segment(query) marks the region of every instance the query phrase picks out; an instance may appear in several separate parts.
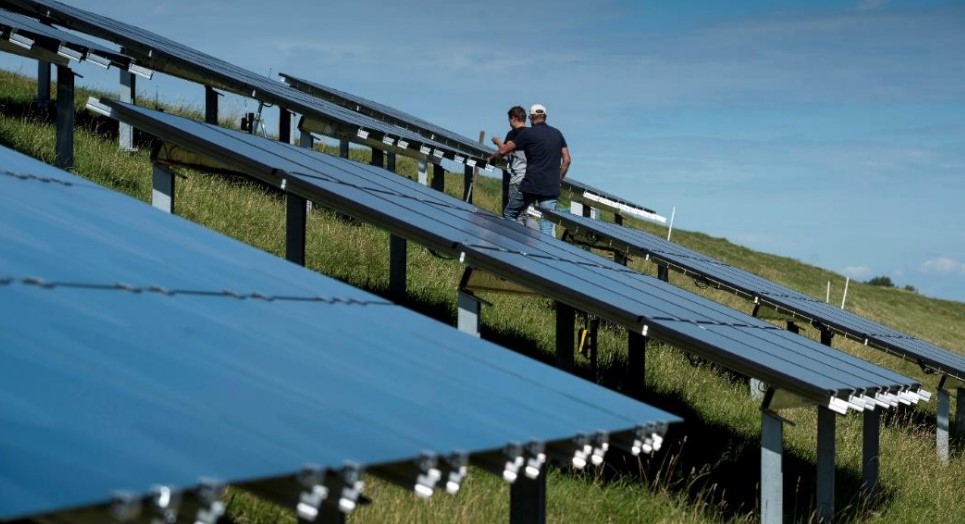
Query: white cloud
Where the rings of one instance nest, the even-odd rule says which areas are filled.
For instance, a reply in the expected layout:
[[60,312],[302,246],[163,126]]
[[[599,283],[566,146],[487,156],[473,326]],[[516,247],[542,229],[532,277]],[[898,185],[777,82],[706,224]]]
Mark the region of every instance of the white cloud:
[[842,273],[854,279],[863,278],[871,275],[872,269],[866,266],[850,266],[843,269]]
[[937,257],[925,261],[921,266],[921,271],[927,273],[944,273],[948,274],[959,273],[965,273],[965,263],[946,257]]

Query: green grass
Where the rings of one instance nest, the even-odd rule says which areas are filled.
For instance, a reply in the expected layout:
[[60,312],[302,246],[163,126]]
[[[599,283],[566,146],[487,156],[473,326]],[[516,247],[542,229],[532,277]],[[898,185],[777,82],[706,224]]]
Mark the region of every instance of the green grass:
[[[685,354],[661,344],[648,346],[645,401],[683,416],[687,422],[673,428],[663,451],[638,462],[615,454],[604,468],[580,473],[558,468],[550,469],[547,511],[551,522],[740,522],[756,520],[760,414],[742,379],[709,365],[691,361]],[[934,402],[886,414],[881,433],[881,498],[869,501],[859,497],[861,424],[860,414],[839,418],[837,436],[838,462],[838,513],[844,522],[965,522],[965,459],[958,453],[947,466],[936,461],[934,447]],[[179,215],[282,257],[284,251],[284,202],[277,193],[240,179],[179,170],[176,198]],[[364,493],[374,501],[351,516],[357,522],[499,522],[508,519],[508,485],[474,468],[457,496],[439,493],[427,502],[369,475]],[[380,294],[388,288],[388,234],[318,207],[308,216],[307,267]],[[965,304],[932,299],[904,291],[851,283],[847,308],[947,348],[964,353]],[[151,170],[146,146],[136,153],[120,153],[112,136],[117,126],[81,111],[75,141],[77,174],[142,200],[149,199]],[[554,316],[550,300],[523,296],[490,294],[483,297],[494,304],[483,311],[483,336],[532,357],[552,362],[554,356]],[[829,278],[840,291],[843,276],[784,257],[756,252],[701,233],[675,230],[674,241],[821,299]],[[54,129],[48,115],[30,109],[36,87],[31,79],[0,71],[0,143],[52,163],[54,157]],[[797,409],[783,414],[793,423],[785,425],[785,506],[789,520],[806,522],[812,518],[816,417],[814,409]],[[416,246],[409,246],[407,306],[451,324],[455,320],[456,286],[463,269],[456,261],[439,258]],[[591,378],[587,358],[576,355],[577,374],[618,389],[625,364],[625,332],[605,326],[600,332],[600,374]],[[234,489],[227,496],[231,518],[238,523],[295,522],[292,513]],[[915,365],[853,343],[836,341],[835,346],[917,378],[934,391],[936,378],[924,375]],[[747,312],[751,304],[730,293],[700,287],[674,273],[673,283]],[[483,177],[475,191],[477,204],[494,211],[498,208],[499,182]],[[462,195],[462,173],[447,175],[447,192]],[[416,163],[399,157],[400,175],[416,178]],[[636,258],[630,265],[651,275],[656,271],[651,264]],[[168,107],[168,111],[201,116],[198,108]],[[351,157],[365,162],[368,153],[353,149]],[[639,227],[664,233],[654,225],[635,223]],[[79,111],[89,94],[77,94]]]

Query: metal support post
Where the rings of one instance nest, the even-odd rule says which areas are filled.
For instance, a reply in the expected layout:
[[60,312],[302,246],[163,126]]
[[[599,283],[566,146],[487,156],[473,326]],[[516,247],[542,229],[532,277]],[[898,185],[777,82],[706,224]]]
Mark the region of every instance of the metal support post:
[[832,345],[833,333],[830,329],[821,329],[820,334],[820,343],[829,347]]
[[420,160],[418,166],[418,175],[417,179],[419,184],[426,186],[430,185],[429,184],[428,177],[428,162],[424,160]]
[[391,296],[395,301],[399,301],[406,296],[407,263],[407,242],[404,238],[394,235],[390,235],[389,250],[390,261],[389,290]]
[[760,514],[760,524],[774,524],[782,522],[783,516],[783,473],[782,469],[783,447],[783,423],[781,418],[766,410],[762,410],[761,459],[760,499],[761,503]]
[[349,146],[350,144],[348,140],[343,139],[339,141],[339,157],[347,159],[349,158]]
[[39,59],[38,64],[38,91],[37,100],[38,104],[41,109],[46,109],[51,99],[51,63]]
[[873,496],[877,491],[879,479],[880,453],[880,412],[878,409],[870,410],[863,411],[863,459],[862,464],[864,489],[869,496]]
[[293,193],[286,193],[286,259],[301,266],[305,266],[306,238],[306,199]]
[[960,437],[965,437],[965,388],[956,388],[956,399],[955,422],[955,434]]
[[798,326],[793,320],[790,320],[786,321],[786,330],[794,334],[800,334],[800,326]]
[[662,263],[658,263],[657,268],[657,277],[660,281],[669,282],[669,269],[667,265]]
[[[625,254],[617,252],[614,252],[614,261],[619,264],[626,266],[628,264],[628,260]],[[614,224],[619,225],[623,225],[623,216],[615,212],[614,217]]]
[[218,115],[219,93],[210,86],[205,86],[205,123],[216,125],[218,124]]
[[174,214],[175,194],[175,177],[174,173],[162,166],[155,163],[152,167],[152,206],[165,212]]
[[532,479],[525,475],[520,475],[510,488],[510,524],[542,524],[546,522],[546,474],[544,470],[536,479]]
[[574,334],[575,310],[570,306],[561,302],[556,302],[556,331],[557,367],[568,372],[572,371],[574,364]]
[[473,190],[474,172],[474,168],[467,164],[464,168],[464,182],[463,195],[462,197],[463,201],[471,203],[472,194]]
[[639,395],[645,389],[646,351],[648,338],[636,331],[628,330],[628,352],[627,371],[626,378],[624,382],[624,390],[632,395]]
[[835,502],[835,441],[836,419],[835,413],[826,407],[818,406],[816,483],[816,509],[819,522],[831,522],[834,516]]
[[457,328],[461,331],[465,332],[480,338],[481,308],[481,301],[467,291],[460,288],[458,292]]
[[279,108],[278,135],[278,140],[289,145],[291,142],[291,135],[292,113],[284,108]]
[[384,153],[381,149],[372,148],[371,153],[370,165],[372,165],[380,168],[384,168]]
[[386,162],[385,169],[391,172],[395,173],[397,169],[397,157],[396,153],[390,152],[386,152]]
[[944,464],[948,464],[950,455],[949,436],[949,427],[950,403],[949,392],[943,388],[939,388],[937,395],[936,443],[938,459]]
[[56,160],[55,165],[65,170],[72,170],[74,163],[74,125],[75,121],[74,104],[74,73],[68,66],[57,65],[57,91]]
[[593,218],[594,212],[593,214],[593,209],[590,205],[583,204],[582,207],[582,216],[588,218]]
[[433,171],[431,183],[432,188],[441,192],[445,192],[445,171],[442,165],[433,163]]
[[299,146],[304,148],[313,149],[314,147],[314,138],[310,132],[304,130],[300,130],[299,141]]
[[501,193],[501,210],[505,209],[508,203],[509,196],[510,176],[509,172],[505,170],[502,170]]
[[[119,70],[119,76],[120,86],[119,91],[120,101],[132,104],[136,103],[136,76],[125,70]],[[134,151],[134,129],[132,125],[119,121],[119,149],[123,151]]]

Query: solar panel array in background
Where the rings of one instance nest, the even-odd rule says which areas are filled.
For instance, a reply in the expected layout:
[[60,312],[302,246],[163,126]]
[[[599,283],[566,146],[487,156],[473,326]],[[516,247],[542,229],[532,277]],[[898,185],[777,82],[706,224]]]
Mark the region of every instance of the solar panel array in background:
[[124,52],[137,58],[143,65],[196,82],[203,83],[276,104],[304,115],[318,115],[380,135],[404,139],[411,148],[418,149],[418,144],[449,153],[448,159],[458,152],[449,147],[397,126],[390,125],[370,117],[309,95],[278,81],[270,79],[201,52],[159,35],[104,16],[51,0],[0,0],[0,6],[20,11],[77,31],[115,42],[123,47]]
[[867,319],[850,311],[844,310],[710,257],[643,231],[548,209],[546,216],[568,228],[574,234],[581,236],[592,235],[594,241],[599,240],[621,250],[627,249],[648,254],[653,259],[664,261],[671,265],[703,277],[750,296],[834,329],[841,333],[878,348],[894,352],[960,379],[965,379],[965,356],[941,348]]
[[480,453],[499,449],[511,442],[565,441],[579,434],[609,433],[614,443],[636,428],[661,434],[676,417],[463,333],[363,292],[11,151],[0,148],[0,260],[0,423],[0,448],[5,450],[0,476],[0,521],[106,502],[117,489],[143,493],[154,484],[190,489],[203,477],[244,483],[292,477],[306,464],[337,468],[347,461],[372,466],[416,459],[423,451]]
[[647,326],[650,336],[667,341],[812,400],[827,403],[829,395],[869,394],[888,389],[919,389],[912,380],[811,341],[788,334],[763,321],[620,266],[588,252],[546,236],[384,170],[253,136],[102,98],[100,110],[156,136],[168,143],[161,153],[176,156],[179,148],[215,159],[236,170],[384,228],[397,235],[455,256],[463,256],[466,262],[568,304],[638,331]]
[[655,211],[626,200],[622,198],[593,187],[568,177],[562,181],[564,193],[568,190],[572,193],[571,197],[579,197],[582,201],[582,194],[587,192],[626,206],[644,211],[648,213],[655,213]]
[[293,87],[314,96],[320,97],[346,108],[365,114],[392,125],[400,126],[432,139],[460,149],[466,154],[485,161],[495,150],[486,145],[392,107],[349,93],[326,86],[319,83],[298,78],[281,72],[280,76]]

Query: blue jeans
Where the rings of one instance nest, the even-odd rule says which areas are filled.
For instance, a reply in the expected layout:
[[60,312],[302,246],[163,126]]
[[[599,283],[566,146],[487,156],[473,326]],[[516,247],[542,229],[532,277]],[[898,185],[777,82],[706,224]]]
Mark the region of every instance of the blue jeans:
[[[504,218],[511,220],[525,223],[520,218],[528,207],[533,204],[555,210],[557,207],[557,197],[545,197],[533,194],[525,193],[518,190],[518,186],[512,185],[510,188],[508,202],[504,211]],[[552,236],[554,236],[554,225],[549,219],[541,219],[539,226],[542,233]]]

